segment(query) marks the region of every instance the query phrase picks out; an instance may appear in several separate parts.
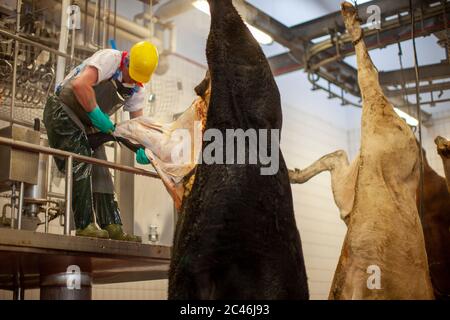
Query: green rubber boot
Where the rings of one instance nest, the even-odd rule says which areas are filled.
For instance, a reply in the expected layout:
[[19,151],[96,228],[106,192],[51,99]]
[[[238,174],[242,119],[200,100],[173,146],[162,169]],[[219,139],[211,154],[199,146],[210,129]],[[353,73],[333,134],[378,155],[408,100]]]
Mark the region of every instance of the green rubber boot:
[[76,232],[76,236],[99,238],[109,239],[109,235],[107,231],[100,229],[94,223],[90,223],[85,229],[77,229]]
[[109,237],[110,239],[124,241],[138,242],[142,242],[142,240],[140,236],[131,235],[131,234],[124,233],[122,227],[120,224],[111,224],[107,226],[106,226],[104,230],[108,231]]

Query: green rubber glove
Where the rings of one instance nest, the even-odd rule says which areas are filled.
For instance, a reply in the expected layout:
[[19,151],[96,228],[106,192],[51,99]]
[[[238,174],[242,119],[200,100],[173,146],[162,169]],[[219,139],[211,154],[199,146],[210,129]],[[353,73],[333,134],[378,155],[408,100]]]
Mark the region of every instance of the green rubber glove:
[[143,148],[141,148],[137,150],[136,155],[136,160],[139,164],[146,165],[150,164],[150,160],[147,157]]
[[87,113],[94,127],[98,129],[102,132],[105,133],[110,134],[115,131],[115,127],[108,115],[105,114],[99,107],[97,105],[93,111]]

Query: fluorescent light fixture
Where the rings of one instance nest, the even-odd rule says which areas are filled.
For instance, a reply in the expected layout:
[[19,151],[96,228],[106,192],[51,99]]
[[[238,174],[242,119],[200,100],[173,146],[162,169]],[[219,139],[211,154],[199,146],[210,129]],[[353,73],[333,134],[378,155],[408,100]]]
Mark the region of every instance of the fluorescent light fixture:
[[395,112],[403,119],[406,121],[408,125],[416,127],[419,123],[418,120],[411,116],[399,109],[394,107]]
[[200,11],[208,15],[210,15],[210,11],[209,4],[206,0],[197,0],[193,2],[193,6]]
[[274,41],[272,37],[264,32],[251,25],[246,22],[245,23],[254,37],[260,44],[267,45],[271,45]]
[[[274,41],[272,37],[264,32],[251,25],[246,22],[245,23],[256,40],[261,44],[265,45],[269,45],[273,43]],[[210,11],[209,4],[206,0],[197,0],[193,2],[193,6],[200,11],[208,15],[210,15]]]

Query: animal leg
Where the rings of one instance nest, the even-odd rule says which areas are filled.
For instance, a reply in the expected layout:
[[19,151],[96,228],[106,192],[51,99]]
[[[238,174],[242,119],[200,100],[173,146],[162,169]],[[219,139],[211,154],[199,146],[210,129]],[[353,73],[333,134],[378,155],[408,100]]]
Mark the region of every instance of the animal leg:
[[346,152],[341,150],[340,150],[324,156],[315,162],[310,166],[302,170],[295,169],[295,171],[289,170],[290,182],[296,184],[303,184],[318,174],[324,171],[330,171],[331,177],[332,189],[335,202],[340,211],[341,218],[347,223],[347,218],[353,207],[359,156],[350,166]]
[[296,168],[295,171],[289,169],[289,175],[291,183],[298,184],[302,184],[308,181],[313,177],[319,174],[324,171],[330,171],[332,174],[337,171],[341,170],[349,165],[348,159],[345,151],[340,150],[326,155],[321,158],[308,167],[302,170]]
[[355,51],[357,59],[358,73],[358,81],[364,106],[363,115],[366,110],[368,114],[377,114],[381,116],[388,114],[389,115],[395,114],[392,106],[385,96],[379,83],[378,72],[370,57],[366,46],[363,40],[363,33],[357,15],[357,11],[353,5],[345,1],[342,5],[342,12],[347,31],[351,36],[355,47]]

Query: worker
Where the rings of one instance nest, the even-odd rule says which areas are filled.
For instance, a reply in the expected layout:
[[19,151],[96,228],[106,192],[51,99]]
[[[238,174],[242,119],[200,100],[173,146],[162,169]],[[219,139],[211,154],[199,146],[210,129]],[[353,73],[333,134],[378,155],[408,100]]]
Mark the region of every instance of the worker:
[[[107,160],[104,146],[92,150],[88,141],[88,135],[99,131],[111,135],[116,128],[109,117],[122,108],[130,114],[130,118],[135,118],[143,115],[144,97],[145,95],[143,85],[149,81],[157,66],[159,57],[156,47],[148,41],[142,41],[134,45],[129,52],[107,49],[98,51],[69,73],[65,79],[57,87],[54,94],[48,97],[44,111],[44,122],[48,135],[49,145],[54,148],[86,156],[92,156],[98,159]],[[108,168],[73,160],[73,186],[72,207],[77,236],[82,236],[141,242],[141,238],[124,232],[122,226],[119,208],[114,196],[114,188],[112,178]],[[150,163],[143,149],[136,151],[136,161],[142,165]],[[65,159],[54,158],[60,172],[65,172]]]

